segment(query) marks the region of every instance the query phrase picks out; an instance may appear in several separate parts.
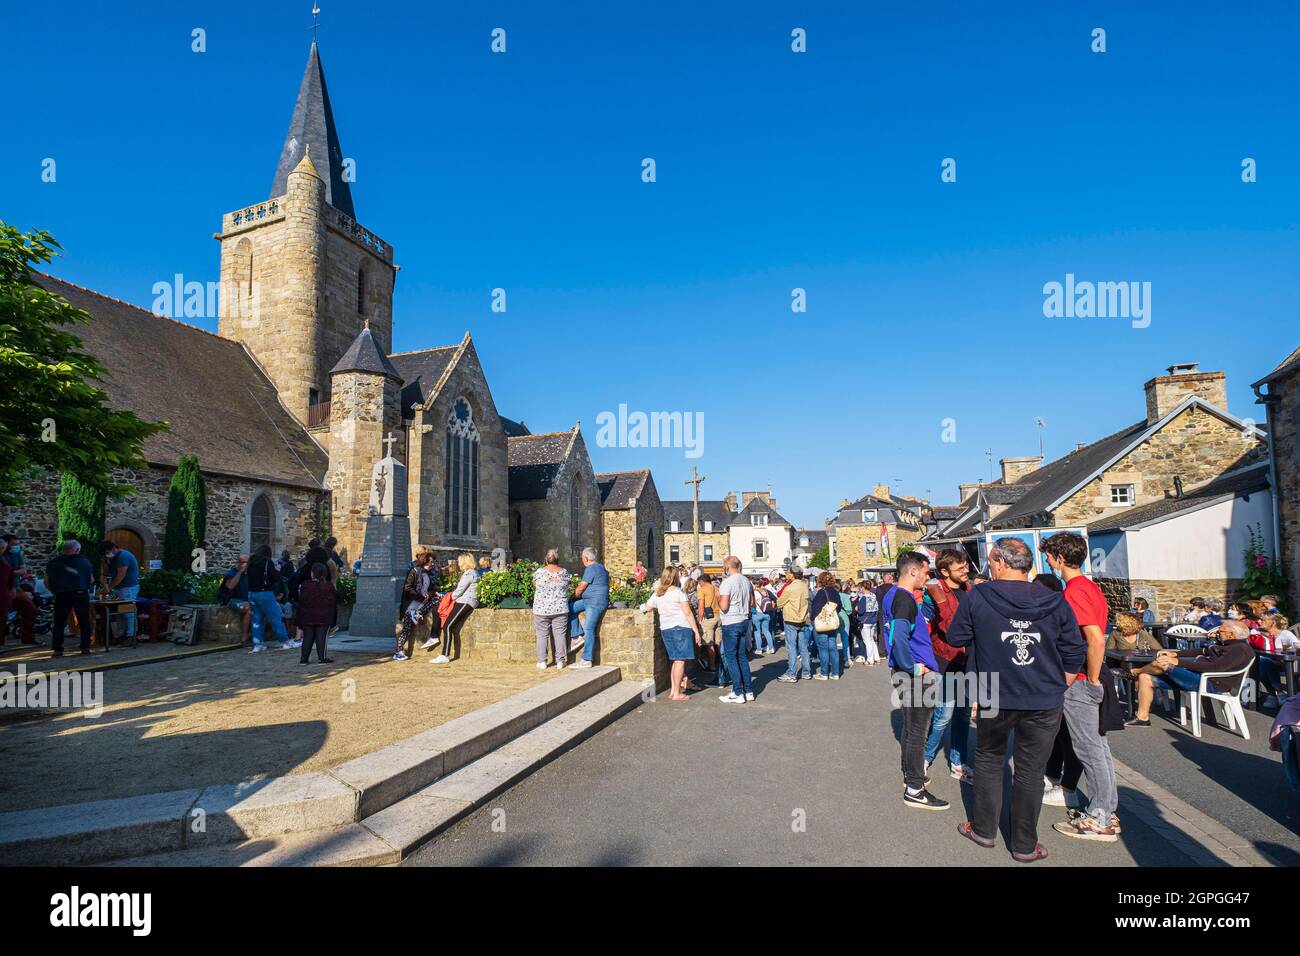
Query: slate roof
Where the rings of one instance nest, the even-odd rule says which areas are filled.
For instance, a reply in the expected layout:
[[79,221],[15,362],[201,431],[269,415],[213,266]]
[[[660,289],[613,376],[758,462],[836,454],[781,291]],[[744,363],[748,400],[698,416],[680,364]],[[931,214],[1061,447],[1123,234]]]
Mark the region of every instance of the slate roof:
[[[795,550],[804,550],[815,552],[829,543],[829,535],[825,530],[796,529],[794,533]],[[805,535],[809,542],[806,546],[800,543]]]
[[[1010,528],[1045,510],[1091,474],[1099,469],[1129,444],[1149,429],[1148,422],[1144,419],[1121,430],[1072,452],[1022,476],[1017,485],[1030,487],[1023,493],[1016,496],[1013,503],[989,522],[989,530]],[[984,485],[985,494],[994,494],[998,485]],[[1008,485],[1003,488],[1015,488],[1015,485]]]
[[784,525],[793,528],[793,524],[783,517],[760,498],[754,498],[744,507],[732,515],[728,525],[734,526],[738,525],[751,526],[750,516],[756,514],[769,514],[768,522],[769,526]]
[[287,191],[287,176],[297,165],[309,144],[312,163],[324,181],[326,201],[352,218],[356,218],[349,184],[343,177],[343,156],[333,116],[317,45],[313,41],[278,163],[270,197],[279,197]]
[[938,521],[953,520],[960,516],[965,509],[960,505],[938,506],[931,506],[930,510],[934,519]]
[[391,354],[388,358],[403,383],[401,402],[403,418],[413,418],[413,409],[427,400],[432,390],[455,357],[458,346],[447,346],[417,351]]
[[1281,362],[1267,375],[1253,384],[1252,388],[1287,377],[1300,369],[1300,348],[1297,348]]
[[[694,500],[664,500],[663,505],[666,529],[671,527],[671,521],[679,521],[679,533],[694,533]],[[703,522],[712,520],[714,531],[704,533],[724,533],[733,515],[723,500],[708,500],[702,499],[699,503],[699,510],[701,521],[701,529],[703,533]]]
[[509,437],[517,437],[531,435],[530,431],[522,421],[518,422],[499,415],[499,420],[501,424],[503,432]]
[[602,510],[625,510],[631,507],[635,500],[643,491],[650,477],[650,469],[633,471],[597,474],[595,478],[602,498]]
[[41,273],[36,282],[92,316],[92,322],[67,329],[81,340],[84,351],[96,357],[107,372],[101,385],[112,407],[135,412],[141,419],[169,421],[171,430],[147,437],[144,448],[148,463],[174,467],[182,455],[197,454],[201,470],[322,490],[328,463],[325,452],[280,402],[275,387],[244,347],[233,341]]
[[1217,478],[1184,493],[1181,498],[1167,498],[1146,504],[1132,507],[1093,522],[1086,527],[1090,535],[1125,530],[1199,509],[1241,495],[1267,492],[1269,488],[1267,463],[1261,463]]
[[536,500],[546,498],[555,480],[569,456],[577,433],[576,427],[573,431],[508,437],[508,459],[509,463],[508,496],[510,500]]
[[329,373],[357,371],[386,375],[402,382],[402,376],[379,347],[368,325],[359,334],[347,351]]

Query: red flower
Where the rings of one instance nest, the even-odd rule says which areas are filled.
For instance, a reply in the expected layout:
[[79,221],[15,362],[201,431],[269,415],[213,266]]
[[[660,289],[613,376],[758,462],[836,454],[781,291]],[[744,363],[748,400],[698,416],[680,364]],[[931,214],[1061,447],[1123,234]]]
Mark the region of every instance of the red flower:
[[1255,564],[1257,568],[1262,568],[1267,566],[1268,562],[1267,558],[1261,555],[1256,557]]

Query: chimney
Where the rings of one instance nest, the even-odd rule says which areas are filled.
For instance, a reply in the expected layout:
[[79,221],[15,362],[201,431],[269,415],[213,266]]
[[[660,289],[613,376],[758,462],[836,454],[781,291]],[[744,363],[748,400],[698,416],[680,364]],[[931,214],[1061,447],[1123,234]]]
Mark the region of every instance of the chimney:
[[884,484],[879,484],[874,487],[873,496],[885,500],[890,500],[890,489],[888,485]]
[[958,485],[959,489],[958,502],[964,502],[982,486],[982,482],[971,482],[969,483],[962,483]]
[[775,511],[776,505],[775,499],[771,496],[770,492],[762,491],[743,491],[741,500],[742,508],[747,506],[752,501],[756,499],[763,502]]
[[737,509],[737,499],[733,491],[728,491],[727,495],[723,499],[727,509],[730,512],[735,512]]
[[848,508],[852,502],[846,498],[841,500],[837,510],[842,511]]
[[1148,424],[1153,424],[1166,416],[1169,412],[1190,395],[1195,395],[1225,411],[1227,410],[1226,386],[1226,376],[1224,372],[1200,372],[1196,362],[1172,364],[1165,375],[1158,376],[1146,382],[1144,388]]
[[1023,476],[1037,469],[1041,464],[1043,460],[1042,456],[1030,456],[1026,457],[1012,457],[1000,459],[999,463],[1002,471],[1002,479],[1005,484],[1012,484],[1018,482]]

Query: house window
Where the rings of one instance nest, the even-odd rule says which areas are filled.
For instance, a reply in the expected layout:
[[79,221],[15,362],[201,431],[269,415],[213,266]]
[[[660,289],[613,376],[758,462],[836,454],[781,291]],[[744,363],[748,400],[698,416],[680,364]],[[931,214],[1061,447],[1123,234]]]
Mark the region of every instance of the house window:
[[1131,505],[1134,501],[1134,486],[1130,484],[1128,485],[1114,485],[1110,486],[1110,499],[1112,505]]
[[450,535],[469,537],[477,536],[479,531],[479,461],[480,439],[468,402],[461,397],[454,404],[446,425],[446,449],[444,487],[445,509],[445,532]]
[[579,545],[581,502],[581,490],[575,487],[572,492],[570,506],[570,542],[576,550]]
[[809,545],[809,538],[806,536],[800,536],[800,547],[807,548]]
[[764,540],[755,540],[753,543],[753,556],[755,560],[766,560],[768,556],[768,543]]
[[270,547],[274,552],[274,528],[273,511],[269,500],[265,494],[260,494],[253,502],[250,512],[249,541],[250,553],[254,553],[262,546]]
[[713,545],[702,545],[703,556],[703,560],[707,562],[713,561]]
[[861,519],[863,523],[875,522],[877,519],[877,510],[861,510]]
[[670,532],[674,533],[679,532],[680,528],[680,522],[677,520],[671,520],[670,523]]
[[877,553],[877,543],[868,541],[864,543],[864,553],[866,557],[874,557]]
[[654,568],[656,564],[655,533],[654,527],[647,529],[647,545],[646,549],[647,555],[646,566],[649,568]]
[[757,527],[766,527],[768,524],[768,515],[764,514],[753,514],[751,517],[751,525]]
[[703,523],[703,532],[709,533],[713,531],[713,522],[710,520],[705,520]]
[[676,545],[671,545],[669,548],[669,562],[673,564],[679,563],[680,559],[680,547]]

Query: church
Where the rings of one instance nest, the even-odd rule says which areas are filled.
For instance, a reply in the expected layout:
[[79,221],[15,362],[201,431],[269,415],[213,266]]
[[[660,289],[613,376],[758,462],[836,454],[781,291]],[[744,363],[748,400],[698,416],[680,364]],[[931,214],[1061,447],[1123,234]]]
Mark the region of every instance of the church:
[[[441,564],[462,551],[484,556],[499,547],[514,557],[541,559],[547,547],[559,547],[571,567],[585,545],[601,548],[601,500],[580,428],[534,437],[525,425],[499,414],[472,339],[412,352],[392,353],[394,248],[359,222],[317,45],[313,41],[268,197],[223,215],[219,234],[221,302],[217,335],[49,276],[38,276],[40,284],[91,315],[92,321],[73,330],[108,372],[102,384],[110,404],[171,427],[145,441],[147,468],[118,475],[138,493],[106,504],[106,534],[146,563],[161,558],[169,479],[182,455],[197,455],[207,488],[209,567],[226,567],[237,554],[265,545],[300,556],[310,538],[334,535],[348,564],[361,553],[373,465],[389,448],[407,467],[411,542],[434,549]],[[35,480],[23,505],[0,512],[0,528],[20,534],[38,566],[54,551],[58,475]]]

